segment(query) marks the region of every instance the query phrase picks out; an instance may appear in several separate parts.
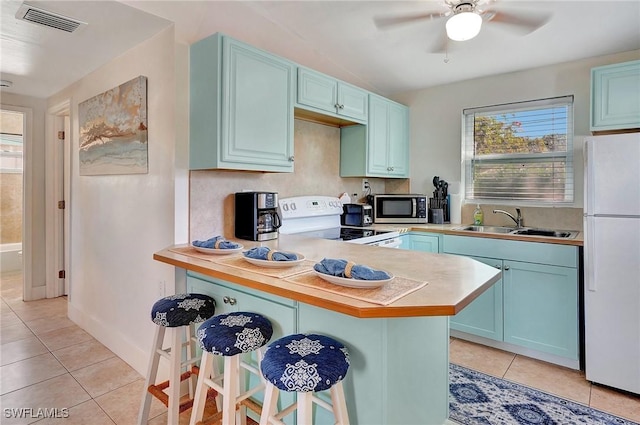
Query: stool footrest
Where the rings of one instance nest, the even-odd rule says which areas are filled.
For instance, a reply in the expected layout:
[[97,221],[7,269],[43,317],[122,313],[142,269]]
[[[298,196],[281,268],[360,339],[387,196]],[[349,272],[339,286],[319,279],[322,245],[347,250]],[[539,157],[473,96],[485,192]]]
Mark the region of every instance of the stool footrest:
[[262,411],[262,404],[259,403],[252,399],[248,398],[243,400],[239,403],[239,404],[244,406],[256,413],[256,414],[261,415]]
[[[169,387],[169,381],[167,380],[155,385],[150,385],[147,390],[151,394],[155,397],[167,407],[169,403],[169,396],[163,391]],[[180,382],[184,381],[194,375],[198,376],[199,366],[192,366],[191,370],[181,374],[180,378]],[[193,403],[193,399],[189,399],[179,404],[179,412],[181,413],[192,407]],[[217,396],[217,392],[211,388],[207,392],[207,400],[213,400]]]

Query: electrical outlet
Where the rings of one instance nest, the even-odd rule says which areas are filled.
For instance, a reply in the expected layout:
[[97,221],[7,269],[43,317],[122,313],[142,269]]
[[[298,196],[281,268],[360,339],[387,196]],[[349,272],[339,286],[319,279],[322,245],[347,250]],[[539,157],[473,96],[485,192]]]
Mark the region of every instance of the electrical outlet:
[[367,191],[370,187],[368,179],[362,179],[362,190],[363,192]]

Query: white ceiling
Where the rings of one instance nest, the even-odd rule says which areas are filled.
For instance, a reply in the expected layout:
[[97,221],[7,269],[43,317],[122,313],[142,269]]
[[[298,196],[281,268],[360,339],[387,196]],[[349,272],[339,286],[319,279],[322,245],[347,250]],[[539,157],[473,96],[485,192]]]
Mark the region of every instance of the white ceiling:
[[374,17],[397,16],[443,10],[443,0],[399,1],[144,1],[137,0],[109,1],[29,1],[33,5],[86,22],[86,26],[71,34],[15,19],[15,13],[23,2],[14,0],[1,0],[0,60],[2,79],[13,80],[14,86],[3,91],[45,98],[54,94],[129,49],[174,23],[177,41],[188,44],[219,31],[299,63],[384,95],[479,77],[614,53],[640,49],[640,0],[562,1],[489,0],[491,8],[527,16],[537,13],[549,13],[551,18],[542,28],[525,35],[497,22],[485,22],[479,36],[468,42],[449,42],[447,64],[444,53],[431,53],[443,38],[445,19],[425,20],[384,30],[376,28]]

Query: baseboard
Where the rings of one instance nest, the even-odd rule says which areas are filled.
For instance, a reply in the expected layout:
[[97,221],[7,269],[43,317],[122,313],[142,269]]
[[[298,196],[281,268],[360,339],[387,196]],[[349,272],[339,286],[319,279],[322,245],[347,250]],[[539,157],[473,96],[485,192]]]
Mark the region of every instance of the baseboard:
[[544,361],[580,371],[580,364],[579,360],[575,360],[531,349],[518,346],[513,344],[497,341],[451,329],[450,334],[451,337],[457,338],[488,346],[532,358]]
[[[139,373],[143,379],[147,375],[150,358],[151,346],[147,352],[127,340],[124,335],[115,329],[106,326],[91,316],[78,309],[70,303],[68,303],[68,318],[79,326]],[[169,376],[169,362],[161,360],[158,367],[158,374],[156,383],[166,380]],[[188,381],[181,382],[181,395],[188,394]]]
[[137,371],[140,375],[145,376],[147,372],[147,367],[149,359],[149,353],[141,349],[131,342],[127,340],[126,336],[117,330],[106,326],[104,322],[98,320],[90,315],[75,307],[72,303],[68,303],[68,318],[88,333]]

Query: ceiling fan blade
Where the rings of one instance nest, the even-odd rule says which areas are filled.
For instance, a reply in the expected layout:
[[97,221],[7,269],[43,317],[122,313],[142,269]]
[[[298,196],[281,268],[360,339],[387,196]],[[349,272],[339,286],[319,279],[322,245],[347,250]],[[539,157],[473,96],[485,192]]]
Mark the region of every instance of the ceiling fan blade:
[[546,13],[522,12],[517,14],[499,11],[489,10],[482,13],[483,18],[488,22],[508,25],[516,27],[523,31],[524,35],[530,33],[545,25],[550,20],[551,15]]
[[439,18],[444,16],[447,14],[444,12],[432,12],[430,13],[423,13],[410,15],[398,16],[374,17],[374,22],[377,28],[382,29],[415,22],[425,20],[431,20]]

